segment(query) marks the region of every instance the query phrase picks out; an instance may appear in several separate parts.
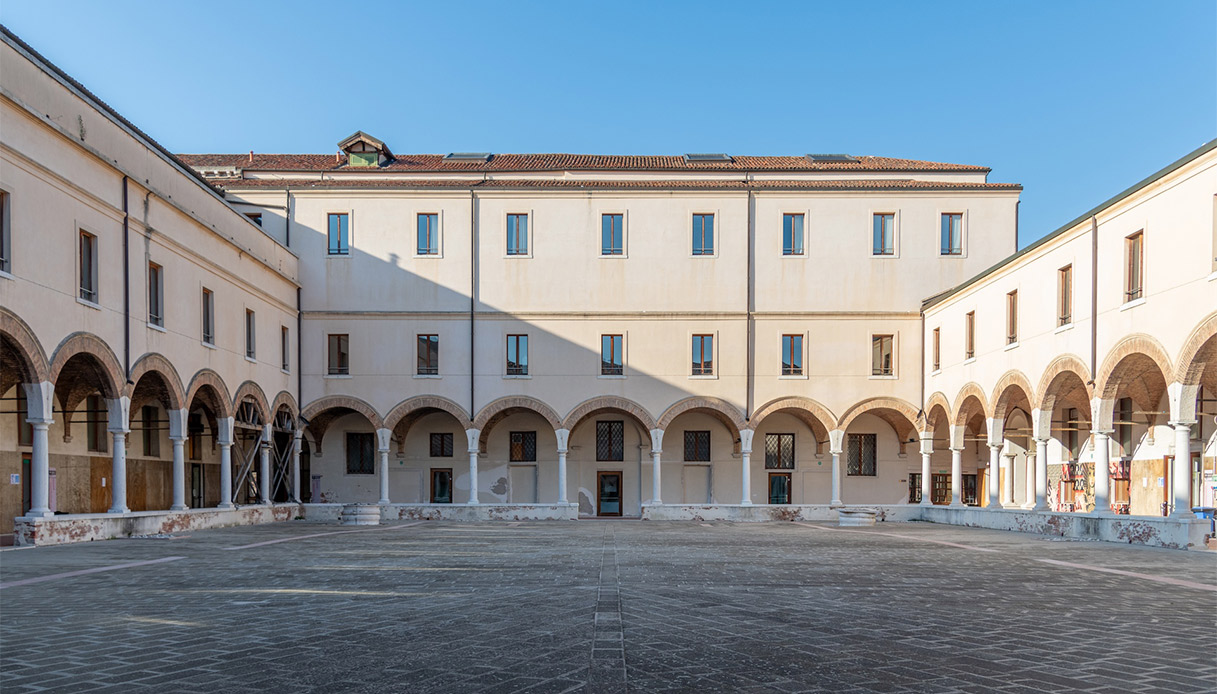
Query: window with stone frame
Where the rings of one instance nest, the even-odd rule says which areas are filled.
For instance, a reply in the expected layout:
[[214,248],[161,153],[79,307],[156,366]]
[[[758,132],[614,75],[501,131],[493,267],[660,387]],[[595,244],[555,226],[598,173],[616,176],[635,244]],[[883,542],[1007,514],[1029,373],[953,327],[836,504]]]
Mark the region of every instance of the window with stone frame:
[[596,461],[624,461],[624,422],[620,420],[596,421]]
[[346,473],[352,475],[358,474],[365,475],[375,474],[375,456],[376,450],[374,433],[347,432],[346,437]]
[[430,457],[453,457],[453,449],[454,435],[451,433],[430,433]]
[[417,375],[439,375],[439,356],[438,352],[439,336],[435,334],[418,334],[417,339]]
[[876,452],[877,438],[876,434],[849,434],[847,442],[847,475],[852,476],[877,476],[877,456]]
[[509,434],[510,451],[509,449],[509,458],[510,462],[534,462],[537,460],[536,449],[536,431],[514,431]]
[[795,435],[791,433],[775,433],[765,435],[765,469],[792,470],[795,466]]
[[707,430],[700,430],[696,431],[684,431],[684,461],[689,462],[709,462],[711,459],[710,432]]

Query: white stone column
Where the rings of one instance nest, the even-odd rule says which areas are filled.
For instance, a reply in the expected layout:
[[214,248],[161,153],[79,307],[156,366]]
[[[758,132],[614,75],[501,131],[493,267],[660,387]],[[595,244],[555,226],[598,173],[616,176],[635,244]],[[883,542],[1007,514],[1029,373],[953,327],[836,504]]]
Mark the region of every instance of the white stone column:
[[999,498],[1000,484],[1000,463],[1002,444],[989,444],[990,452],[990,457],[987,489],[988,503],[988,509],[995,510],[1003,508]]
[[303,429],[296,429],[294,436],[293,451],[292,474],[292,501],[300,504],[301,496],[300,494],[301,484],[300,476],[301,472],[301,460],[303,433]]
[[953,446],[950,448],[952,455],[951,482],[951,497],[950,506],[957,507],[962,506],[962,499],[961,495],[962,489],[962,447]]
[[651,505],[662,505],[661,492],[661,473],[662,445],[664,430],[658,428],[650,430],[652,446],[651,450],[652,462],[652,494]]
[[112,436],[112,478],[111,483],[112,503],[109,513],[126,513],[130,511],[127,501],[126,437],[129,432],[129,415],[130,399],[125,396],[114,399],[107,399],[108,421],[108,429]]
[[928,506],[932,505],[932,470],[933,436],[932,432],[922,433],[920,440],[920,449],[922,461],[921,470],[921,498],[920,505],[924,506]]
[[170,511],[182,511],[188,508],[185,499],[185,455],[184,451],[187,434],[187,419],[188,411],[184,409],[167,410],[169,424],[169,437],[173,445],[172,479],[173,499]]
[[379,505],[386,505],[391,504],[389,490],[389,472],[388,457],[391,439],[391,430],[382,428],[377,430],[378,450],[378,460],[379,464],[378,471],[379,477],[380,497],[378,501]]
[[41,382],[36,384],[23,384],[27,400],[27,421],[31,424],[33,431],[30,473],[31,507],[25,517],[48,517],[53,515],[53,511],[49,508],[49,427],[53,420],[53,384],[49,382]]
[[469,455],[469,471],[470,485],[468,503],[470,505],[477,505],[479,502],[478,489],[478,462],[480,430],[476,429],[466,430],[468,451]]
[[567,488],[568,484],[567,473],[567,456],[568,452],[570,431],[564,428],[555,430],[557,443],[558,463],[558,504],[568,504],[568,495]]
[[259,467],[259,484],[260,500],[263,505],[268,505],[272,503],[272,490],[273,482],[271,475],[270,454],[272,446],[272,429],[270,424],[264,424],[259,452],[260,456]]
[[842,446],[845,432],[840,430],[829,431],[830,447],[830,452],[832,456],[831,485],[832,485],[830,507],[839,507],[844,505],[842,500],[841,461]]
[[1033,510],[1043,511],[1048,510],[1047,495],[1048,478],[1047,471],[1047,456],[1048,438],[1036,439],[1035,470],[1035,492]]
[[741,505],[747,506],[752,505],[750,480],[751,466],[750,460],[755,430],[745,429],[740,431],[741,439],[741,468],[742,480]]
[[233,444],[234,422],[233,417],[217,418],[217,442],[220,448],[220,498],[217,508],[222,509],[230,509],[234,508],[233,500],[231,448]]
[[1194,518],[1190,500],[1192,476],[1191,463],[1191,427],[1195,422],[1183,421],[1175,421],[1170,423],[1174,428],[1175,439],[1174,450],[1174,462],[1172,472],[1172,493],[1173,509],[1170,516],[1178,518]]
[[1036,500],[1036,465],[1037,455],[1028,450],[1024,456],[1025,478],[1025,500],[1021,508],[1028,510],[1035,508]]
[[1014,498],[1015,489],[1014,454],[1007,454],[1003,456],[1005,472],[1005,476],[1002,485],[1002,503],[1003,507],[1012,507],[1015,505]]
[[1110,497],[1110,431],[1092,430],[1094,445],[1093,453],[1095,477],[1095,484],[1094,515],[1112,515]]

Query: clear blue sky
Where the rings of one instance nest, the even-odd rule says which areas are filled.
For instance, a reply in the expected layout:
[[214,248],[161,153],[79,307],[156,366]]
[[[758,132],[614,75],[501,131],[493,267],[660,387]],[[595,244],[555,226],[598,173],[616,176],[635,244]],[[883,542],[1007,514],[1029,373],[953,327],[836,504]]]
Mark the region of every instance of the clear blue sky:
[[1156,2],[870,2],[846,3],[676,2],[432,3],[23,1],[2,0],[0,21],[174,152],[333,152],[338,141],[358,128],[382,138],[397,152],[493,151],[504,152],[803,154],[834,151],[990,165],[990,180],[1024,184],[1020,242],[1025,245],[1217,135],[1217,4],[1211,0]]

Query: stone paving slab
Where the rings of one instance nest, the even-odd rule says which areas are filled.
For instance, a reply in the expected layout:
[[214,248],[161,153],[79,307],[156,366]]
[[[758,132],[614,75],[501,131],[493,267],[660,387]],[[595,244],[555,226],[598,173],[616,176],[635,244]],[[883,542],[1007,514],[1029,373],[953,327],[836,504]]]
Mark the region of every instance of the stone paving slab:
[[301,521],[196,532],[176,539],[134,539],[0,552],[0,692],[111,692],[653,692],[1208,692],[1217,691],[1217,555],[1092,542],[1064,542],[1031,535],[919,523],[887,523],[851,530],[814,522],[754,524],[616,521],[485,524],[426,522],[357,529]]

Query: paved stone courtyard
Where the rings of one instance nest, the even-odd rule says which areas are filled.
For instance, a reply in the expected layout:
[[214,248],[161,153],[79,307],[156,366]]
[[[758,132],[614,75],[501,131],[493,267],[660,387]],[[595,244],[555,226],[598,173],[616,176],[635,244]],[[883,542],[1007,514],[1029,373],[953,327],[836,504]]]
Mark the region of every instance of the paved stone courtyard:
[[136,539],[0,552],[0,691],[15,692],[621,692],[1210,692],[1217,689],[1217,556],[1213,554],[1051,540],[1029,535],[914,523],[845,530],[826,524],[722,524],[619,521],[471,524],[427,522],[361,529],[297,522],[192,533],[188,537]]

